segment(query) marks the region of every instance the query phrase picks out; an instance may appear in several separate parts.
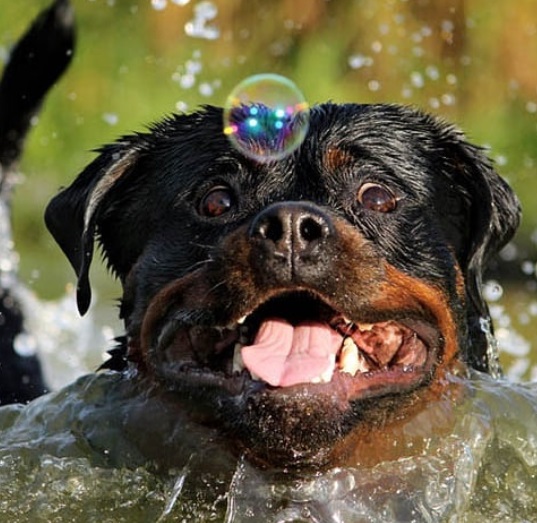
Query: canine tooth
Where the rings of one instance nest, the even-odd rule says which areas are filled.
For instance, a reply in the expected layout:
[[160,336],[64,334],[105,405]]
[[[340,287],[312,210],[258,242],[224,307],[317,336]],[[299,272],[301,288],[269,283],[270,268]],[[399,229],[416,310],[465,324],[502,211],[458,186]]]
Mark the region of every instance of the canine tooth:
[[242,346],[240,343],[236,343],[234,347],[234,353],[233,357],[232,368],[233,372],[235,372],[240,373],[245,367],[242,356],[241,352]]
[[351,337],[347,337],[344,341],[340,357],[340,367],[341,371],[355,376],[358,371],[363,372],[367,372],[368,368],[367,364]]
[[244,316],[240,318],[237,322],[240,326],[241,325],[246,321],[247,316],[245,314]]

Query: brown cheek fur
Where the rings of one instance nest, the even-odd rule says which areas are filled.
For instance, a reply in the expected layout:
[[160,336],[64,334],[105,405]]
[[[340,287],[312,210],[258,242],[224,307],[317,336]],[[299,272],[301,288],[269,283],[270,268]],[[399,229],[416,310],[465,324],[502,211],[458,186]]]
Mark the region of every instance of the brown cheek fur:
[[149,303],[142,322],[139,338],[135,334],[129,341],[129,359],[137,363],[141,370],[146,370],[151,367],[147,365],[150,358],[149,352],[160,320],[171,310],[185,307],[191,310],[202,310],[215,304],[210,300],[214,298],[208,282],[204,275],[204,269],[199,269],[181,278],[173,281],[158,292]]
[[439,288],[407,275],[387,263],[385,264],[386,280],[381,284],[380,297],[370,303],[374,308],[380,310],[422,310],[426,316],[432,314],[444,338],[443,357],[443,363],[447,365],[457,356],[459,344],[457,323],[447,298]]

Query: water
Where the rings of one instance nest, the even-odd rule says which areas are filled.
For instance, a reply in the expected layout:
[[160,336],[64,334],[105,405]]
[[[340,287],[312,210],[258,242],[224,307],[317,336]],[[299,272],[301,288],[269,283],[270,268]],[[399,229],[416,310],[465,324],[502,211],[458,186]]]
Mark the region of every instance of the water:
[[[182,416],[171,399],[152,392],[137,380],[114,373],[86,375],[66,388],[36,400],[28,406],[11,406],[0,409],[0,522],[143,521],[272,521],[276,522],[429,521],[537,521],[537,384],[517,384],[476,374],[471,380],[451,382],[449,394],[406,422],[393,441],[393,456],[371,467],[337,468],[318,473],[296,474],[263,470],[230,453],[223,439],[211,429],[198,426]],[[466,397],[454,411],[451,395],[456,394]]]

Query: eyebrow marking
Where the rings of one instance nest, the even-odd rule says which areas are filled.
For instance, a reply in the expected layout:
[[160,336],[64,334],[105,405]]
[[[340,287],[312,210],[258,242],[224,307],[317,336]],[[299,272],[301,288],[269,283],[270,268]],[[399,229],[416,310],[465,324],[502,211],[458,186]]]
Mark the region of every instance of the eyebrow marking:
[[324,153],[322,159],[324,165],[330,170],[337,170],[353,163],[354,158],[348,151],[335,147],[327,149]]

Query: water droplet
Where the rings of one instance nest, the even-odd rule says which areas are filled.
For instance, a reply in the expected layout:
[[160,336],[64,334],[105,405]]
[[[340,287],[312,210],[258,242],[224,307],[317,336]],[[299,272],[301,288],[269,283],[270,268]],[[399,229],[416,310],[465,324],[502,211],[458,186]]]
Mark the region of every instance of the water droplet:
[[[516,245],[512,243],[508,243],[507,245],[503,247],[499,254],[500,258],[505,261],[512,261],[516,260],[519,255],[518,249]],[[537,231],[534,231],[535,235],[535,241],[537,242]],[[530,237],[534,242],[534,239],[531,235]]]
[[151,0],[151,5],[153,8],[154,9],[159,11],[164,10],[167,6],[167,0]]
[[430,37],[433,33],[432,28],[429,26],[423,26],[420,31],[423,36],[426,37]]
[[390,32],[390,28],[389,24],[385,23],[383,23],[379,25],[379,33],[382,35],[386,35]]
[[456,101],[456,97],[451,93],[446,93],[441,96],[442,103],[447,106],[451,106],[455,105]]
[[199,85],[198,89],[200,94],[207,97],[212,96],[214,92],[214,90],[211,84],[207,82],[204,82]]
[[382,50],[383,46],[381,42],[380,41],[376,41],[372,43],[371,46],[372,51],[376,53],[380,53]]
[[211,40],[217,39],[220,35],[220,31],[217,27],[207,24],[207,23],[217,17],[218,11],[217,7],[211,1],[202,1],[195,6],[194,11],[194,19],[185,24],[185,33],[189,36],[196,38],[201,38]]
[[416,71],[415,71],[411,73],[410,78],[411,83],[414,87],[418,88],[422,88],[424,85],[424,79],[422,74]]
[[504,155],[500,155],[502,154],[498,155],[495,158],[496,163],[500,166],[504,166],[507,165],[508,161],[508,158]]
[[527,275],[532,275],[535,271],[535,263],[529,260],[526,260],[522,262],[521,267],[522,272]]
[[368,67],[374,64],[374,60],[370,57],[359,54],[356,54],[349,57],[348,62],[349,66],[353,69],[359,69],[363,67]]
[[372,80],[368,82],[368,86],[369,90],[375,92],[379,90],[381,86],[379,81],[375,80]]
[[437,67],[432,65],[430,65],[426,67],[426,75],[432,80],[436,80],[440,77],[440,73]]
[[401,96],[404,98],[411,98],[413,94],[413,90],[410,87],[406,86],[401,90]]
[[15,352],[19,355],[25,357],[29,357],[35,355],[37,350],[37,343],[35,339],[32,335],[23,332],[17,335],[14,340],[13,345]]
[[118,115],[114,113],[104,113],[102,116],[103,120],[110,125],[115,125],[118,123],[119,119]]
[[497,281],[493,280],[489,280],[484,284],[483,289],[483,295],[486,300],[493,302],[498,300],[502,297],[503,293],[503,289]]
[[227,99],[224,112],[224,131],[235,148],[247,156],[260,161],[271,161],[280,159],[290,154],[302,143],[309,126],[309,107],[304,97],[295,84],[285,77],[273,74],[261,74],[247,78],[234,88]]
[[416,46],[412,49],[412,52],[415,57],[422,57],[425,53],[424,49],[422,47]]

